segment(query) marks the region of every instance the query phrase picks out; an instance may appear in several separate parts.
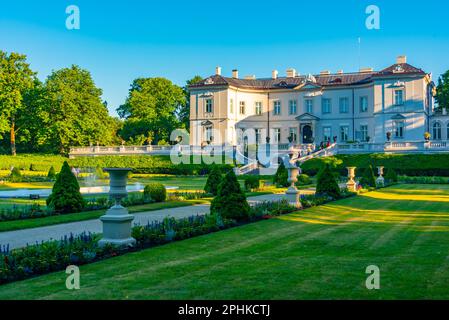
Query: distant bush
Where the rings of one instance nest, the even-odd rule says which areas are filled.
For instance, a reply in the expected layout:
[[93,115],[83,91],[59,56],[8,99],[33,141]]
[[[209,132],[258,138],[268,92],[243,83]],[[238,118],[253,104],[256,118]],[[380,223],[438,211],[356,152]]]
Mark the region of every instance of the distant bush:
[[288,179],[288,172],[286,168],[285,167],[284,163],[281,163],[278,168],[273,178],[273,183],[278,187],[287,187],[289,186]]
[[245,190],[249,192],[250,191],[261,188],[260,187],[260,177],[256,175],[248,175],[244,177],[244,184]]
[[159,183],[150,183],[145,186],[144,191],[144,197],[148,200],[156,202],[163,202],[165,201],[167,197],[167,193],[166,189],[163,184]]
[[29,171],[38,171],[36,167],[33,163],[31,163],[29,169]]
[[61,171],[57,176],[56,182],[53,187],[51,195],[47,198],[46,202],[48,206],[56,212],[61,213],[71,213],[78,212],[82,211],[85,205],[85,201],[81,195],[80,191],[80,187],[78,182],[76,178],[72,172],[67,162],[64,162]]
[[363,175],[361,179],[360,178],[360,183],[362,186],[366,188],[369,187],[375,188],[376,186],[376,179],[374,174],[373,167],[370,165],[369,167],[363,170]]
[[20,169],[16,167],[14,167],[11,172],[10,176],[9,177],[9,181],[12,182],[22,182],[23,180],[23,178]]
[[212,196],[216,196],[218,192],[218,187],[221,182],[222,178],[222,174],[220,169],[216,167],[209,173],[204,189],[205,192],[214,195]]
[[308,185],[312,184],[312,180],[311,179],[308,175],[304,174],[299,174],[297,178],[298,180],[296,184],[297,186],[301,186]]
[[55,170],[53,166],[52,165],[48,172],[47,177],[48,179],[52,181],[56,179],[56,174]]
[[336,199],[340,198],[341,194],[341,191],[329,164],[328,164],[319,172],[317,179],[317,183],[316,192],[317,196],[321,196],[325,195]]
[[384,177],[387,183],[394,183],[398,182],[398,175],[397,175],[395,170],[391,168],[387,168],[386,170],[385,177]]
[[449,184],[449,178],[445,177],[417,177],[399,176],[397,180],[403,183],[416,184]]

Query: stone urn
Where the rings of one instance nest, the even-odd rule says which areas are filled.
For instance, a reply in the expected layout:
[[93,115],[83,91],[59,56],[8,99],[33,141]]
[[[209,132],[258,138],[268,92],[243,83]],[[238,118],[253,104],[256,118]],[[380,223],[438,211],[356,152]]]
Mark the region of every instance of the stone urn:
[[105,168],[104,171],[109,173],[110,181],[110,189],[109,194],[110,198],[114,200],[115,204],[100,218],[103,224],[103,238],[99,241],[99,245],[102,246],[109,244],[115,245],[121,247],[135,246],[136,240],[131,237],[131,226],[134,216],[129,214],[128,210],[121,205],[121,200],[128,195],[126,187],[128,174],[132,169],[126,168]]
[[385,184],[385,180],[383,176],[384,172],[384,168],[383,166],[379,166],[378,169],[378,173],[379,177],[376,180],[376,185],[379,187],[383,187]]
[[355,177],[355,173],[356,167],[347,167],[348,173],[348,180],[346,184],[348,190],[352,192],[356,192],[357,190],[357,185],[354,179]]
[[298,180],[297,178],[300,173],[300,168],[288,161],[285,166],[288,171],[288,181],[291,185],[290,186],[286,192],[286,197],[290,205],[294,206],[301,209],[302,205],[300,201],[300,193],[295,184]]

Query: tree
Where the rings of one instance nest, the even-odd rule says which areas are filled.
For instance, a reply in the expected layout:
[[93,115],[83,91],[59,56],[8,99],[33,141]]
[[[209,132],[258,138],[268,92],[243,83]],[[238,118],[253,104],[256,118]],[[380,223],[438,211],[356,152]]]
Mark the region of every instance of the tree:
[[216,167],[214,167],[210,173],[206,182],[206,184],[204,188],[205,192],[214,195],[212,196],[216,196],[218,193],[218,187],[222,179],[221,170]]
[[273,183],[277,186],[282,187],[287,187],[291,184],[288,183],[288,172],[283,162],[279,165],[279,166],[275,174],[273,179]]
[[368,165],[370,166],[363,171],[363,175],[360,182],[364,187],[371,187],[375,188],[376,186],[376,179],[374,174],[373,167],[372,165]]
[[337,200],[341,195],[341,191],[339,186],[329,164],[326,164],[323,168],[318,175],[317,180],[316,194],[321,195],[326,195],[331,197]]
[[[140,140],[151,139],[157,144],[160,140],[170,141],[170,135],[173,130],[178,128],[179,122],[176,116],[176,112],[185,104],[186,100],[183,90],[169,80],[164,78],[138,78],[132,84],[129,93],[125,103],[117,109],[119,116],[125,120],[124,129],[128,127],[127,123],[130,122],[135,128],[131,136],[129,135],[130,129],[120,131],[120,136],[128,138],[134,138],[138,136]],[[123,133],[128,131],[128,136]]]
[[186,85],[183,89],[183,91],[185,95],[185,104],[181,106],[180,107],[178,111],[177,115],[182,127],[188,130],[190,126],[190,92],[188,87],[193,84],[197,83],[203,80],[202,76],[196,75],[191,79],[186,81]]
[[436,100],[439,104],[439,108],[441,109],[445,108],[445,109],[449,110],[449,70],[448,70],[439,78],[438,83],[436,95]]
[[46,202],[48,206],[54,210],[55,212],[64,213],[80,212],[84,208],[85,202],[80,192],[80,187],[77,180],[75,176],[72,172],[66,160],[65,161],[53,187],[51,195],[47,198]]
[[0,50],[0,134],[10,131],[10,141],[11,155],[16,156],[16,135],[21,128],[16,127],[18,115],[25,115],[29,114],[26,110],[25,105],[23,102],[25,93],[33,87],[35,77],[35,73],[30,69],[29,65],[26,61],[26,56],[14,52],[9,54]]
[[46,143],[51,146],[56,151],[66,155],[70,146],[100,145],[104,145],[117,143],[116,133],[119,126],[118,121],[109,116],[106,102],[101,101],[102,90],[97,88],[89,72],[75,65],[69,68],[65,68],[54,72],[47,78],[45,85],[46,97],[45,109],[41,111],[41,117],[46,126],[45,139]]
[[53,166],[52,165],[48,172],[47,177],[48,179],[52,181],[56,179],[57,176],[55,170]]
[[217,196],[212,201],[210,211],[212,213],[219,214],[222,218],[233,219],[237,221],[243,221],[249,218],[250,208],[245,195],[242,191],[233,170],[230,170],[224,177],[219,185]]
[[390,184],[398,182],[398,178],[397,174],[393,168],[387,168],[386,170],[385,177],[385,181],[386,179],[387,183],[391,183]]

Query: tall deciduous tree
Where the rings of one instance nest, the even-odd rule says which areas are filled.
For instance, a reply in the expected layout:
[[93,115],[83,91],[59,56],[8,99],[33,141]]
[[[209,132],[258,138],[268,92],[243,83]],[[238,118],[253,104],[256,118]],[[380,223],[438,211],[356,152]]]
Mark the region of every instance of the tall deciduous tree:
[[62,153],[67,153],[70,146],[98,145],[103,145],[116,143],[117,121],[109,116],[106,103],[101,100],[102,90],[97,88],[89,72],[75,65],[74,66],[55,71],[49,76],[45,83],[46,99],[45,109],[41,112],[41,116],[47,127],[46,134],[46,142]]
[[449,70],[448,70],[439,78],[438,83],[436,97],[440,109],[444,108],[448,110],[449,108]]
[[203,80],[202,76],[197,75],[191,79],[186,81],[186,85],[183,89],[186,99],[185,104],[180,107],[178,113],[178,117],[181,124],[184,129],[189,129],[190,125],[190,92],[188,87],[193,84],[197,83]]
[[[132,139],[140,141],[147,141],[152,140],[156,143],[162,140],[168,141],[170,137],[171,132],[179,126],[179,122],[176,116],[176,111],[185,104],[185,96],[182,88],[174,84],[170,80],[163,78],[138,78],[132,84],[129,93],[125,103],[117,109],[118,114],[126,120],[122,131],[121,136],[127,139]],[[130,129],[127,123],[132,123],[134,130]]]
[[35,75],[26,61],[26,56],[14,52],[9,54],[0,50],[0,134],[10,131],[10,139],[11,155],[16,156],[16,134],[21,130],[17,126],[17,120],[19,116],[28,114],[26,110],[26,106],[23,102],[25,93],[33,87]]

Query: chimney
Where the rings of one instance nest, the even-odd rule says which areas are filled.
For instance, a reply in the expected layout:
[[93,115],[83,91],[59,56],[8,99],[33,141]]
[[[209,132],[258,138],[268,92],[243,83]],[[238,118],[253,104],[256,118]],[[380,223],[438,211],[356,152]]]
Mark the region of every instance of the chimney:
[[403,64],[407,63],[407,56],[398,56],[397,59],[396,64]]
[[340,75],[344,73],[344,71],[343,70],[339,70],[338,69],[337,74],[341,74]]
[[256,76],[254,75],[249,75],[245,76],[245,79],[248,80],[255,80],[256,78]]
[[329,75],[332,73],[328,70],[324,70],[320,72],[320,75]]
[[277,79],[278,77],[278,71],[277,70],[273,70],[272,73],[272,79]]
[[238,76],[238,71],[239,70],[235,69],[233,70],[232,71],[232,78],[237,79],[238,79],[239,75]]
[[216,70],[215,73],[215,74],[220,76],[221,74],[222,68],[219,66],[217,66],[215,70]]
[[367,68],[362,68],[358,71],[361,73],[369,73],[374,71],[374,69],[369,67],[365,67]]
[[290,69],[287,69],[286,73],[288,78],[292,78],[296,77],[296,70],[292,68],[288,68]]

